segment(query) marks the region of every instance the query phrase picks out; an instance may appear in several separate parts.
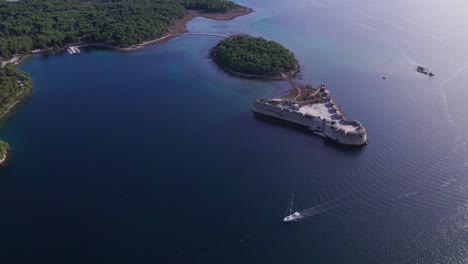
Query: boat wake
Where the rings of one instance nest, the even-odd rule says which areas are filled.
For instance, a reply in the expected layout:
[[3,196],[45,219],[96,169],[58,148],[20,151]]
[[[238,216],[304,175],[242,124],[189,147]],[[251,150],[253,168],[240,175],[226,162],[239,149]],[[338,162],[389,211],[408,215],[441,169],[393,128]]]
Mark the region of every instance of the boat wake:
[[336,199],[326,202],[322,203],[310,208],[299,211],[299,212],[301,216],[300,220],[303,220],[309,217],[315,216],[329,211],[340,207],[344,205],[343,201],[341,201],[345,198],[338,198],[340,199]]
[[457,79],[464,71],[468,69],[468,65],[464,65],[464,66],[457,69],[440,84],[439,89],[440,92],[443,100],[444,110],[444,111],[447,116],[450,123],[453,124],[454,122],[453,118],[450,111],[448,101],[446,88],[450,82]]
[[306,218],[318,215],[329,211],[333,209],[335,209],[341,206],[342,205],[337,205],[333,206],[320,208],[311,208],[304,210],[300,212],[301,216],[301,220],[305,219]]
[[[468,163],[468,140],[466,126],[464,127],[462,122],[460,122],[460,118],[456,119],[456,112],[454,115],[451,110],[448,98],[449,92],[454,92],[453,88],[457,89],[458,85],[450,85],[467,74],[468,70],[468,64],[465,64],[461,67],[460,67],[443,80],[438,89],[442,98],[443,110],[451,127],[452,127],[456,134],[455,139],[454,146],[448,153],[446,160],[459,160],[460,162],[458,167],[449,169],[455,170],[456,179],[451,179],[450,183],[458,180],[465,181],[464,174],[465,176],[467,171],[466,166]],[[438,166],[442,165],[442,161],[438,161]]]

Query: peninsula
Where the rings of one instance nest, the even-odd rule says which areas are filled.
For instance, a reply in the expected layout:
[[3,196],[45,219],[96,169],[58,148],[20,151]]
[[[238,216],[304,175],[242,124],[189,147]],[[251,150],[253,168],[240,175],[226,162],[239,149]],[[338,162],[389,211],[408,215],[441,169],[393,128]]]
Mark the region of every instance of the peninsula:
[[[10,64],[0,69],[0,119],[4,117],[20,102],[26,97],[30,94],[32,87],[31,79],[27,73],[18,70],[12,65]],[[1,140],[0,141],[0,165],[3,164],[10,149],[9,144]]]
[[229,73],[240,77],[270,79],[283,79],[282,72],[289,76],[294,75],[298,70],[298,63],[293,53],[278,43],[273,41],[269,41],[263,38],[257,38],[247,35],[236,35],[225,39],[218,43],[211,51],[211,56],[214,61],[220,68]]
[[364,126],[359,122],[355,120],[349,120],[344,113],[336,103],[326,85],[322,84],[317,88],[312,88],[310,85],[302,87],[289,80],[294,88],[291,93],[282,98],[274,99],[258,99],[253,103],[252,108],[253,112],[304,126],[308,128],[316,134],[325,138],[328,138],[338,143],[349,146],[359,146],[367,143],[367,132]]

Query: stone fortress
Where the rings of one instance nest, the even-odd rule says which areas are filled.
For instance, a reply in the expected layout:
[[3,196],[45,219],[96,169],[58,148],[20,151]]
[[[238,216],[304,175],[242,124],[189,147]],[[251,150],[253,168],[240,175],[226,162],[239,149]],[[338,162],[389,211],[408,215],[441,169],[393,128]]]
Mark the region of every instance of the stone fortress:
[[344,113],[336,103],[326,85],[322,84],[317,88],[313,88],[309,85],[305,87],[301,87],[288,80],[294,88],[290,94],[282,98],[276,99],[258,99],[253,103],[252,108],[253,112],[287,121],[307,127],[316,134],[334,141],[341,144],[351,146],[359,146],[367,143],[367,132],[364,126],[359,122],[355,120],[349,120]]

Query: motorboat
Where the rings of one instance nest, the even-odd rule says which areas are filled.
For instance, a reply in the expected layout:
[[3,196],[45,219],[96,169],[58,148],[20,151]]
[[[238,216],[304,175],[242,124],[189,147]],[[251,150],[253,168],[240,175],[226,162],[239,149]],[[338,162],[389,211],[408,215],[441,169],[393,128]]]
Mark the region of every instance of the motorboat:
[[301,218],[301,214],[299,212],[295,212],[290,215],[289,215],[283,219],[283,222],[288,223],[286,222],[291,222],[299,220]]
[[297,221],[302,218],[302,216],[298,211],[294,212],[293,207],[293,201],[294,195],[292,195],[292,197],[287,209],[285,217],[283,220],[284,223],[292,222]]
[[428,75],[431,77],[435,76],[434,75],[434,73],[427,68],[426,68],[422,66],[417,66],[416,71],[423,74]]

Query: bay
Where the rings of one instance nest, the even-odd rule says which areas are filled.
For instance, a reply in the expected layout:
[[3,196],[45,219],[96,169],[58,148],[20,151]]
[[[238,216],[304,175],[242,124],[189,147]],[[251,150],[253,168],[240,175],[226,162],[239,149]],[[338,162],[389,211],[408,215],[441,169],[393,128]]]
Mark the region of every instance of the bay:
[[[1,126],[0,135],[13,147],[13,154],[7,167],[0,171],[0,199],[1,217],[0,260],[4,263],[295,263],[466,263],[468,256],[468,165],[467,70],[468,52],[466,48],[468,19],[463,15],[468,5],[462,1],[396,1],[385,3],[364,0],[342,1],[272,1],[246,0],[240,2],[256,10],[250,15],[223,22],[197,18],[188,23],[189,31],[228,34],[246,33],[277,41],[295,53],[301,64],[301,74],[296,81],[315,85],[327,83],[336,100],[349,116],[363,122],[369,133],[369,145],[356,149],[342,149],[304,131],[255,117],[249,108],[253,100],[284,95],[289,88],[286,82],[245,80],[230,76],[219,70],[208,57],[209,51],[221,39],[213,36],[184,36],[131,53],[89,49],[76,56],[62,55],[33,57],[19,67],[32,75],[34,94]],[[297,210],[317,206],[315,215],[288,226],[281,222],[292,192],[295,196]],[[433,79],[417,74],[413,69],[420,64],[430,67],[436,75]]]

